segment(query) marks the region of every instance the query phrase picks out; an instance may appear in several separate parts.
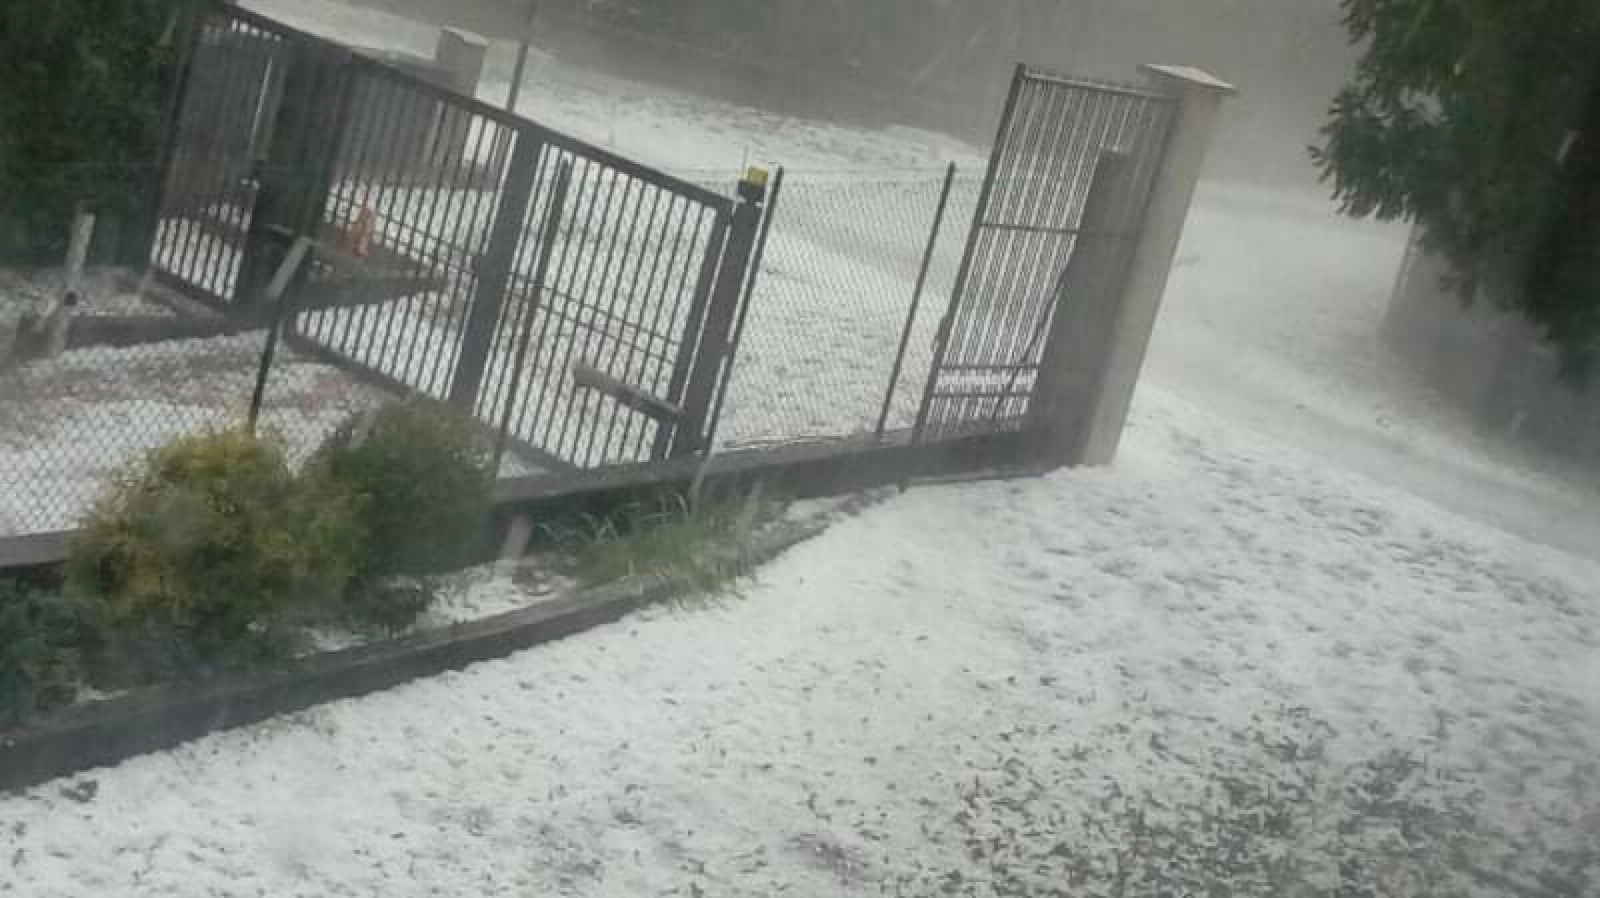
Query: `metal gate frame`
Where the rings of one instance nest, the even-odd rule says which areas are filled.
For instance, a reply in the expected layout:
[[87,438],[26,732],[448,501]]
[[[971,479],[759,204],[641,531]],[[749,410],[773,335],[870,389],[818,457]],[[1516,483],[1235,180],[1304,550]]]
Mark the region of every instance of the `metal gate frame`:
[[1136,86],[1094,81],[1021,65],[1014,73],[947,311],[936,334],[933,358],[913,434],[913,442],[1035,427],[1038,408],[1049,387],[1040,377],[1048,359],[1064,341],[1077,304],[1107,302],[1121,282],[1144,223],[1154,181],[1166,157],[1179,103],[1174,97]]
[[[659,461],[707,450],[763,217],[764,188],[726,196],[534,123],[248,10],[218,4],[201,13],[193,29],[164,149],[165,169],[149,258],[163,281],[255,327],[282,317],[289,343],[399,393],[430,395],[474,414],[541,468],[559,470]],[[312,258],[287,295],[288,309],[263,310],[255,300],[295,237],[313,240]],[[383,245],[357,265],[348,258],[361,241]]]

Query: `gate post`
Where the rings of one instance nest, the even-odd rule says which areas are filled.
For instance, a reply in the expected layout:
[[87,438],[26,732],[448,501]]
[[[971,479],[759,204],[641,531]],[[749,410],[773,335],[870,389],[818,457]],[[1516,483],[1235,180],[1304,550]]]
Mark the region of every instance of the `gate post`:
[[[493,221],[488,245],[479,262],[476,282],[462,339],[462,345],[451,381],[448,402],[458,410],[469,415],[474,411],[517,251],[528,212],[543,142],[525,128],[516,133],[516,145]],[[539,241],[556,240],[556,233],[538,233]]]
[[[1223,100],[1237,92],[1236,88],[1198,69],[1147,65],[1142,70],[1158,90],[1173,97],[1178,106],[1160,165],[1154,177],[1141,231],[1136,238],[1119,302],[1112,306],[1104,331],[1103,359],[1083,407],[1073,413],[1082,416],[1073,456],[1051,459],[1079,465],[1109,465],[1116,453],[1196,187],[1205,162]],[[1040,377],[1053,379],[1062,375],[1061,371],[1041,370]]]
[[669,456],[676,457],[711,448],[705,444],[713,399],[717,393],[725,361],[729,352],[732,330],[757,242],[766,196],[766,173],[752,169],[738,185],[740,200],[733,209],[729,231],[712,290],[682,403],[683,414],[675,427]]

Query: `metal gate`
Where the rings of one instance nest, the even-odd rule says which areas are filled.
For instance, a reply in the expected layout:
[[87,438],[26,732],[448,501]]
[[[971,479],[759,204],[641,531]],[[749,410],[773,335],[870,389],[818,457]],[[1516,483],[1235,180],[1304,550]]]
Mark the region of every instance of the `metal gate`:
[[1132,86],[1096,82],[1020,66],[1014,76],[948,309],[935,340],[933,361],[917,420],[917,439],[936,439],[1026,427],[1039,396],[1041,365],[1060,331],[1071,328],[1074,304],[1105,301],[1139,236],[1154,176],[1161,164],[1176,109],[1175,99]]
[[[704,448],[765,199],[759,190],[737,199],[685,182],[243,9],[223,6],[207,12],[195,32],[174,128],[152,262],[168,282],[251,323],[283,315],[288,343],[402,393],[435,397],[472,412],[537,471],[655,461]],[[286,310],[261,310],[258,299],[295,238],[312,241]]]

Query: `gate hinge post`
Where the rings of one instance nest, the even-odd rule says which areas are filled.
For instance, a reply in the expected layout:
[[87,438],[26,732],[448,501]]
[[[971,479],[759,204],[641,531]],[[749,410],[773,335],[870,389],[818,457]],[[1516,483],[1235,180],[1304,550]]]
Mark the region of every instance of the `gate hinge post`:
[[682,404],[684,413],[676,429],[670,452],[675,457],[711,448],[705,445],[714,399],[718,393],[721,378],[728,375],[723,366],[730,350],[732,333],[761,225],[768,187],[768,177],[765,169],[753,168],[746,172],[737,187],[738,201],[734,206],[725,247],[718,268]]

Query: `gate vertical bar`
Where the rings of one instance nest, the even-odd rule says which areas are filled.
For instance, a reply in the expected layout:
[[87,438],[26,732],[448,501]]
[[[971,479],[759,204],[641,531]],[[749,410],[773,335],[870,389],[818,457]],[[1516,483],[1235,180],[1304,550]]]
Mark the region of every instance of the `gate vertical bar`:
[[[449,391],[449,403],[470,415],[475,406],[505,295],[532,194],[537,166],[543,143],[526,127],[518,132],[509,170],[492,227],[489,243],[481,262],[460,353]],[[540,240],[553,240],[554,234],[540,234]]]
[[936,336],[932,363],[914,428],[912,442],[918,443],[926,425],[929,411],[954,319],[966,286],[977,242],[981,235],[981,226],[998,172],[1000,159],[1009,135],[1019,96],[1026,77],[1026,66],[1019,64],[1015,69],[1011,86],[999,123],[963,254],[946,311]]
[[676,427],[671,444],[671,455],[677,457],[706,449],[705,442],[712,404],[729,345],[731,332],[760,227],[766,192],[766,183],[752,180],[748,174],[739,184],[740,202],[734,207],[728,235],[706,312],[685,391],[683,414]]
[[532,338],[533,324],[539,310],[545,289],[545,283],[554,249],[559,223],[564,210],[573,167],[571,160],[562,160],[557,170],[545,218],[540,228],[541,241],[529,289],[529,295],[524,305],[514,364],[504,388],[503,408],[494,452],[492,469],[498,478],[505,447],[509,437],[515,405]]
[[911,303],[902,331],[876,428],[874,433],[881,438],[885,432],[901,373],[933,258],[940,238],[944,219],[957,168],[952,161],[948,166],[913,291]]

